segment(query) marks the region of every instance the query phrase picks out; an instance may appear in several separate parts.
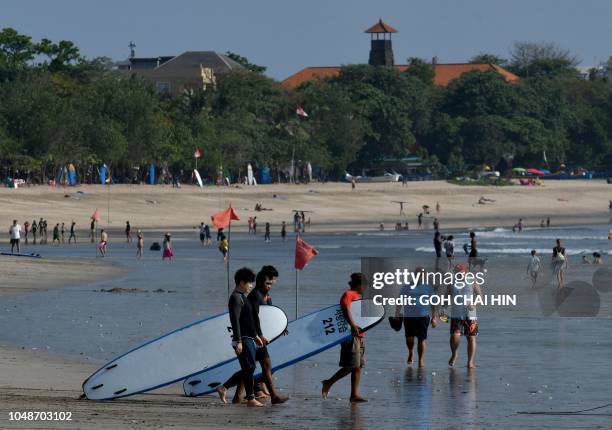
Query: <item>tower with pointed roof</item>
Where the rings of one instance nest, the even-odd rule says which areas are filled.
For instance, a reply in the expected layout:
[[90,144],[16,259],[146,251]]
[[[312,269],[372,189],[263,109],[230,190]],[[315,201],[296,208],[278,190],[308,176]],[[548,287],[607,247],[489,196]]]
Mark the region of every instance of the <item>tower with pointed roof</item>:
[[369,56],[369,64],[373,66],[394,66],[394,57],[392,47],[391,35],[398,32],[398,31],[380,19],[377,23],[364,32],[371,34],[371,48]]

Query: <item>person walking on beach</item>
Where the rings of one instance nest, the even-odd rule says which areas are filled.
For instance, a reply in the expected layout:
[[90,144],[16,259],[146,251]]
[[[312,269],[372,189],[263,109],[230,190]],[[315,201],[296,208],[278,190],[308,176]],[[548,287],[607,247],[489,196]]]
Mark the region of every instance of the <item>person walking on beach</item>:
[[129,221],[126,221],[125,234],[126,238],[126,242],[129,243],[132,241],[131,232],[131,226]]
[[435,209],[437,214],[441,213],[440,212],[440,208],[441,210],[439,202],[436,202],[436,204]]
[[446,239],[444,243],[444,248],[446,257],[448,261],[448,270],[450,271],[453,266],[454,255],[454,251],[455,245],[453,239],[454,239],[453,235],[449,235]]
[[245,267],[238,270],[234,275],[234,279],[236,287],[230,296],[228,303],[229,316],[231,325],[232,339],[232,345],[240,363],[242,378],[246,393],[247,407],[261,407],[264,405],[256,399],[254,393],[254,382],[253,377],[256,366],[256,347],[262,347],[268,342],[261,334],[258,314],[254,310],[251,302],[247,298],[253,287],[255,275],[251,269]]
[[141,230],[137,230],[137,251],[136,256],[139,260],[142,259],[143,255],[144,245],[144,238],[143,234]]
[[435,219],[434,217],[433,223],[434,231],[440,230],[439,229],[439,221],[437,217]]
[[108,239],[108,235],[104,229],[102,229],[100,233],[100,241],[97,246],[99,250],[100,254],[101,257],[105,257],[106,255]]
[[70,228],[70,232],[68,244],[69,242],[69,245],[74,238],[74,242],[76,245],[77,239],[76,241],[75,227],[76,223],[72,220]]
[[550,226],[551,220],[550,222],[550,217],[547,217],[546,223],[546,227],[549,228]]
[[417,216],[418,229],[421,230],[423,227],[423,213],[419,213]]
[[253,230],[253,217],[249,217],[248,220],[248,233],[249,235],[252,234]]
[[52,244],[58,246],[59,246],[61,242],[60,237],[60,225],[61,224],[57,223],[53,230],[53,235]]
[[212,244],[212,239],[210,229],[207,223],[204,226],[205,240],[206,238],[205,242],[206,246],[208,246]]
[[532,288],[536,288],[537,279],[541,270],[541,263],[540,259],[537,255],[537,251],[535,249],[531,251],[531,257],[529,263],[527,267],[527,274],[531,280],[532,284]]
[[225,237],[224,233],[224,229],[223,228],[219,228],[217,231],[217,235],[216,239],[218,243],[223,237]]
[[30,224],[29,221],[25,221],[24,224],[24,235],[25,243],[27,246],[28,242],[28,237],[30,228]]
[[257,217],[253,217],[252,224],[253,235],[256,235],[257,233]]
[[[451,300],[450,341],[451,356],[449,360],[449,366],[454,366],[457,358],[457,352],[460,342],[460,337],[464,335],[467,339],[467,368],[475,368],[474,360],[476,351],[476,338],[478,334],[478,326],[476,308],[472,301],[482,294],[480,286],[474,282],[469,282],[463,277],[462,286],[457,280],[454,285],[449,285],[447,293]],[[461,273],[465,274],[468,270],[464,264],[458,264],[455,268],[455,277]],[[457,299],[458,295],[462,298]]]
[[174,254],[173,253],[171,238],[171,235],[168,231],[164,236],[162,247],[163,251],[162,258],[163,261],[167,258],[171,261]]
[[523,224],[522,219],[523,218],[519,219],[517,224],[518,232],[521,233],[523,229]]
[[365,288],[364,281],[362,273],[352,273],[350,279],[349,284],[350,288],[344,292],[340,300],[340,304],[345,318],[351,329],[352,337],[341,344],[340,360],[339,364],[340,368],[331,378],[322,381],[322,398],[327,399],[330,390],[335,383],[346,376],[351,375],[351,386],[350,403],[368,402],[359,393],[361,370],[365,365],[365,344],[364,339],[365,333],[354,321],[351,310],[351,304],[353,301],[360,300]]
[[271,236],[270,227],[270,223],[266,221],[265,228],[264,240],[266,243],[270,243],[271,241],[271,239],[270,234]]
[[33,244],[36,245],[36,243],[38,227],[36,220],[33,220],[32,227]]
[[553,271],[557,285],[557,289],[561,289],[563,286],[565,278],[565,273],[568,267],[568,257],[566,249],[562,245],[561,239],[556,239],[556,245],[553,249],[552,254],[552,259]]
[[20,253],[20,236],[22,229],[21,225],[17,224],[17,220],[13,220],[13,222],[9,229],[10,242],[11,248],[11,253],[14,253],[15,246],[17,249],[17,253]]
[[[272,404],[277,404],[284,403],[289,397],[281,396],[275,389],[272,376],[272,363],[266,346],[256,349],[256,361],[259,362],[262,370],[262,375],[260,379],[255,381],[254,390],[256,398],[266,397],[270,397]],[[255,287],[252,292],[248,294],[247,299],[250,303],[254,312],[259,316],[259,309],[261,305],[273,305],[269,292],[276,282],[278,276],[278,272],[274,266],[266,265],[256,275]],[[237,385],[237,388],[232,403],[238,404],[242,402],[242,393],[244,389],[244,385],[241,372],[239,371],[233,375],[222,385],[216,388],[222,402],[227,404],[226,394],[228,389]]]
[[[407,364],[412,365],[414,360],[414,355],[415,337],[418,341],[417,353],[418,351],[418,368],[425,368],[425,361],[426,341],[430,322],[433,329],[437,326],[434,306],[426,306],[421,303],[421,298],[427,299],[434,294],[433,286],[429,284],[420,283],[415,286],[408,284],[404,285],[400,291],[400,297],[411,297],[414,301],[414,305],[396,306],[396,317],[403,316],[403,323],[405,331],[406,345],[408,349],[408,353]],[[422,267],[417,267],[414,272],[425,274],[425,269]]]
[[281,227],[281,237],[283,242],[287,241],[286,240],[286,234],[287,236],[286,227],[286,223],[287,222],[283,221]]
[[60,230],[61,238],[61,243],[64,244],[65,242],[65,223],[63,222],[62,221]]

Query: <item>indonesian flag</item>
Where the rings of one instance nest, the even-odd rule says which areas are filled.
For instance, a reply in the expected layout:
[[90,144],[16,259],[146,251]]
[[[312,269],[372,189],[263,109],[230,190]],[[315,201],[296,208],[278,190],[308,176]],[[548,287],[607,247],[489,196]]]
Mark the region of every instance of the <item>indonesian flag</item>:
[[96,209],[94,213],[91,215],[91,219],[97,222],[101,221],[100,220],[100,214],[98,209]]
[[231,206],[227,209],[219,212],[211,216],[212,223],[216,229],[228,227],[227,226],[231,224],[231,220],[239,220],[238,216]]
[[296,110],[296,114],[299,116],[306,118],[308,117],[308,115],[304,109],[302,107],[298,105]]
[[298,270],[302,270],[308,262],[311,259],[318,254],[318,251],[311,245],[302,240],[298,234],[296,238],[295,262],[294,267]]
[[196,148],[194,153],[194,157],[196,158],[200,158],[201,156],[201,152],[199,148]]

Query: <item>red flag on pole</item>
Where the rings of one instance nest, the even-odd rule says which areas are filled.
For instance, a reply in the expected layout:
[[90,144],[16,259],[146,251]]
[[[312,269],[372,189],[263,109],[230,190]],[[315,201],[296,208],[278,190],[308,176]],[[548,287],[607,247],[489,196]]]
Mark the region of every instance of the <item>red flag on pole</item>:
[[318,254],[318,251],[311,245],[302,240],[298,234],[296,238],[295,262],[294,267],[298,270],[302,270],[308,262],[311,259]]
[[231,206],[227,209],[219,212],[211,216],[211,219],[215,228],[219,229],[220,228],[225,228],[230,224],[231,220],[238,220],[240,219],[232,207]]
[[94,213],[91,215],[91,219],[97,222],[101,221],[100,220],[100,214],[98,209],[96,209]]
[[196,148],[194,153],[194,157],[196,158],[200,158],[201,156],[201,152],[199,148]]
[[306,112],[302,107],[298,105],[296,109],[296,114],[299,116],[306,118],[309,116]]

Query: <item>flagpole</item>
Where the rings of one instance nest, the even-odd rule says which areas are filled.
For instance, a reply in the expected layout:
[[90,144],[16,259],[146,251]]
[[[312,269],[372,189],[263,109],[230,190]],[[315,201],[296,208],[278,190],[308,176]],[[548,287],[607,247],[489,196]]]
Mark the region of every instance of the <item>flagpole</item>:
[[230,295],[230,251],[231,245],[230,247],[231,229],[231,218],[228,225],[228,242],[227,261],[226,265],[227,275],[227,290],[228,298]]
[[295,280],[295,319],[299,318],[298,317],[298,298],[299,300],[298,291],[299,273],[299,269],[295,269],[295,275],[296,273]]

